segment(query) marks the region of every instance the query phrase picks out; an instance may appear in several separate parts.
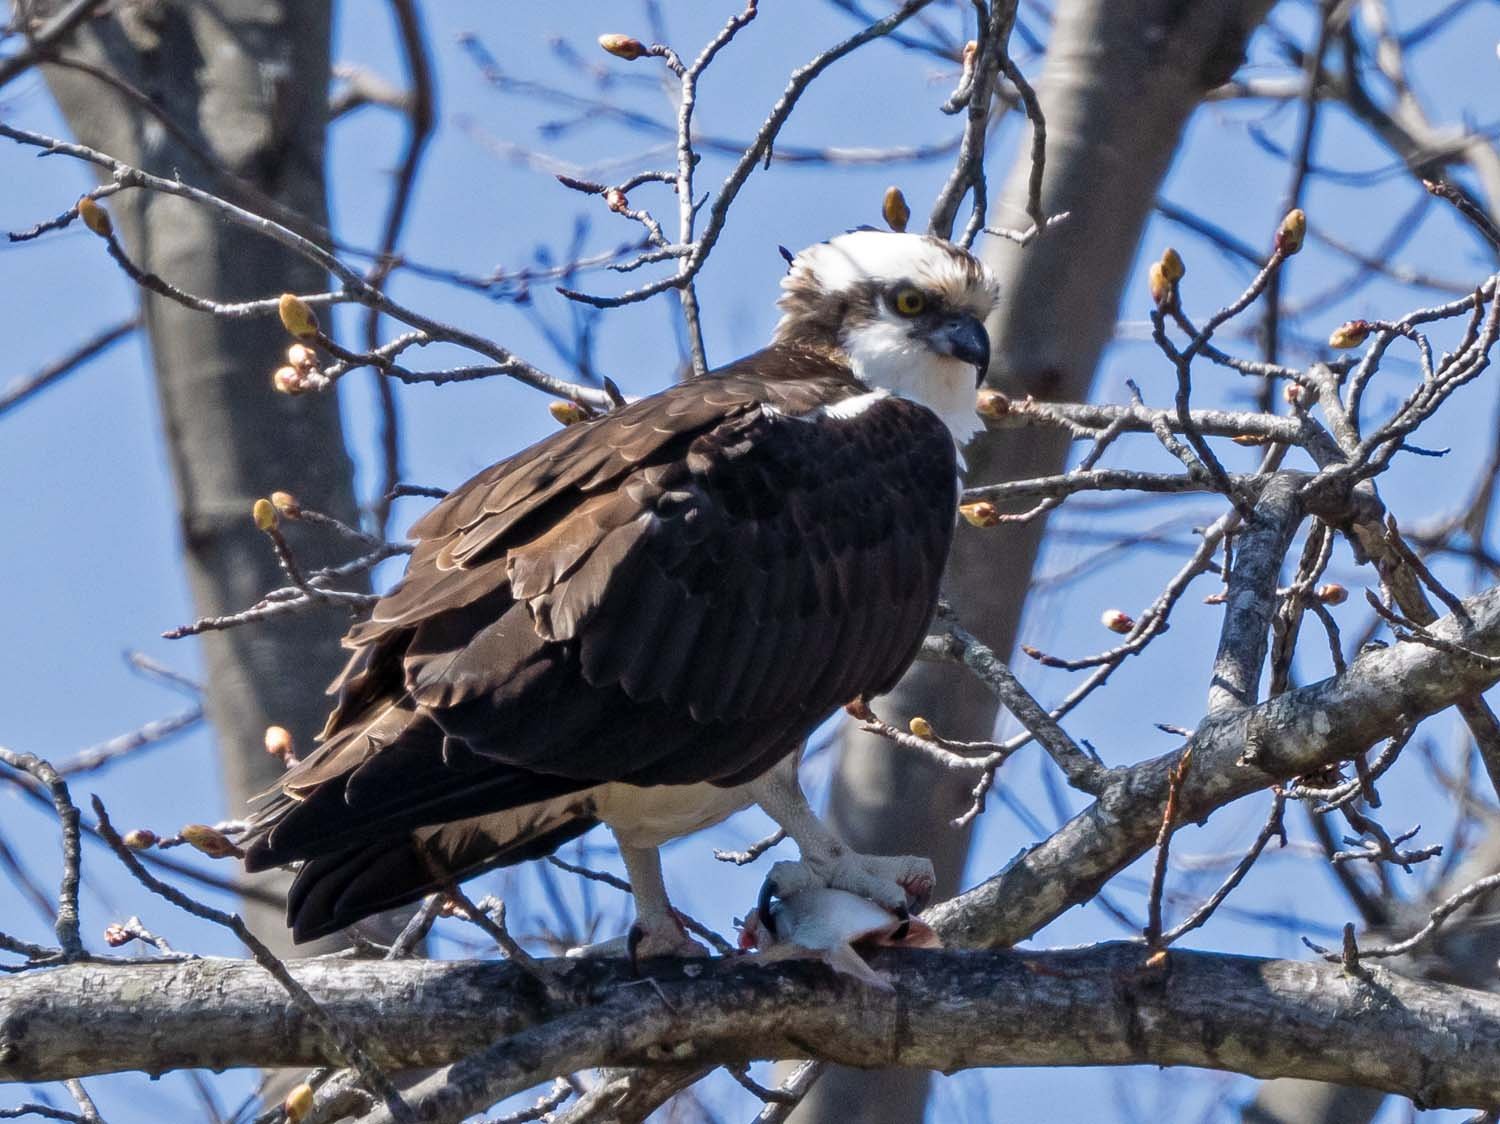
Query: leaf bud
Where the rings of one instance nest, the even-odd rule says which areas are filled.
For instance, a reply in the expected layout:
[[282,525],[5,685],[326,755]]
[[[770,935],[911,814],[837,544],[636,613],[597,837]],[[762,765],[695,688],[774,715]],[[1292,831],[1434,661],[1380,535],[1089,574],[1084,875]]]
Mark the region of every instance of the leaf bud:
[[265,498],[258,498],[252,506],[252,515],[256,528],[263,532],[269,532],[277,526],[279,519],[276,508],[271,501]]
[[1175,291],[1175,286],[1167,277],[1161,262],[1157,261],[1151,264],[1148,270],[1148,289],[1153,302],[1159,307],[1164,307],[1170,303]]
[[302,343],[294,343],[287,349],[287,361],[294,368],[303,373],[308,373],[318,368],[318,360],[316,352]]
[[294,495],[285,491],[276,491],[271,493],[269,499],[280,516],[294,520],[300,518],[302,511],[299,503]]
[[909,720],[908,728],[911,734],[922,739],[931,739],[934,735],[933,729],[927,718],[920,716],[915,716]]
[[286,728],[278,725],[271,725],[266,728],[264,735],[264,745],[266,752],[276,757],[284,759],[290,756],[293,752],[294,747],[292,735]]
[[1286,214],[1277,231],[1275,239],[1275,249],[1285,256],[1291,256],[1299,252],[1303,246],[1306,233],[1307,223],[1305,212],[1299,208],[1295,208]]
[[292,366],[284,366],[277,369],[273,375],[273,387],[278,392],[292,396],[296,396],[305,392],[308,388],[306,381],[302,373]]
[[859,721],[872,721],[875,716],[862,696],[853,700],[846,704],[844,708],[849,715]]
[[1305,387],[1295,382],[1288,382],[1283,385],[1282,394],[1284,401],[1289,405],[1295,408],[1300,408],[1306,405],[1309,397]]
[[911,212],[903,193],[899,187],[892,185],[886,189],[882,204],[882,214],[889,228],[897,233],[906,231]]
[[1334,582],[1319,585],[1315,591],[1315,595],[1320,602],[1326,605],[1338,605],[1344,603],[1348,598],[1348,590],[1341,584]]
[[319,321],[312,309],[302,298],[292,293],[284,293],[279,297],[278,310],[282,324],[289,333],[299,339],[311,339],[317,337],[319,330]]
[[308,1116],[314,1106],[314,1093],[310,1085],[302,1082],[290,1090],[283,1101],[282,1109],[287,1124],[298,1124]]
[[1185,265],[1179,253],[1173,247],[1168,247],[1163,251],[1160,261],[1163,276],[1169,281],[1174,283],[1182,279],[1185,275]]
[[646,47],[637,39],[620,33],[608,33],[598,36],[598,44],[605,52],[627,61],[634,61],[646,54]]
[[627,195],[617,187],[609,187],[602,193],[608,209],[617,214],[625,213],[629,208],[629,203]]
[[1010,411],[1011,406],[1010,401],[1006,395],[998,391],[990,389],[984,389],[978,392],[976,403],[976,412],[987,418],[998,419],[1007,415]]
[[1118,609],[1107,609],[1101,615],[1101,623],[1110,631],[1120,634],[1128,634],[1134,629],[1136,622],[1130,615]]
[[107,211],[89,196],[82,196],[76,206],[78,214],[88,229],[102,238],[108,238],[112,233],[112,221]]
[[571,426],[587,420],[590,414],[575,402],[560,400],[549,403],[548,410],[559,424],[565,427]]
[[124,835],[122,841],[126,847],[134,851],[144,850],[154,846],[158,839],[155,833],[147,829],[133,829]]
[[985,528],[992,527],[1000,523],[1000,512],[994,504],[988,501],[977,501],[961,505],[959,509],[961,516],[971,525],[978,528]]
[[210,858],[221,858],[241,855],[240,850],[219,830],[210,826],[201,824],[190,824],[183,827],[180,832],[182,840]]
[[134,938],[134,934],[127,928],[119,924],[111,924],[104,929],[103,938],[106,944],[112,948],[118,948],[128,943]]
[[1364,343],[1370,332],[1372,327],[1367,320],[1351,320],[1341,325],[1332,332],[1328,341],[1329,346],[1336,349],[1353,349]]

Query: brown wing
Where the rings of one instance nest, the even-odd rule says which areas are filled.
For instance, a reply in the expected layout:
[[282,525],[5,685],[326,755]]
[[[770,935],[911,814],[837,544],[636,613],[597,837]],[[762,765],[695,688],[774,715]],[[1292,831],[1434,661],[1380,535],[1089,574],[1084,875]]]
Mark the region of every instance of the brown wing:
[[[735,410],[599,490],[579,487],[565,514],[541,527],[513,521],[503,531],[490,526],[518,507],[451,531],[434,560],[454,559],[454,572],[503,566],[509,601],[492,620],[464,639],[458,622],[435,621],[418,626],[404,657],[405,686],[446,732],[481,754],[530,769],[586,779],[668,784],[739,777],[764,749],[738,728],[793,727],[798,738],[844,701],[889,689],[911,659],[931,612],[951,533],[956,476],[951,438],[934,417],[911,403],[888,397],[848,420],[815,415],[806,420],[757,408]],[[601,721],[620,726],[622,737],[598,731]]]
[[259,824],[251,861],[261,866],[343,850],[399,832],[546,800],[602,782],[735,784],[769,767],[838,706],[855,696],[889,690],[914,656],[932,611],[953,525],[957,467],[951,437],[933,414],[902,399],[881,398],[851,418],[828,417],[817,407],[861,392],[839,367],[798,356],[797,378],[785,379],[788,356],[763,352],[717,376],[676,386],[596,421],[564,430],[458,488],[412,529],[419,542],[405,578],[345,640],[354,651],[320,750],[287,776]]

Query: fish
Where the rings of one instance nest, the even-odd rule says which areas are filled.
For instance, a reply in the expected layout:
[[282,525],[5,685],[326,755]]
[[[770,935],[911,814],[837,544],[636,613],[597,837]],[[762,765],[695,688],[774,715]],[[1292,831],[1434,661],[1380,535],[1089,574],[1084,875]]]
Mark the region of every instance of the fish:
[[764,889],[760,901],[740,925],[739,947],[768,961],[795,958],[820,959],[841,974],[849,975],[880,991],[895,991],[889,975],[872,967],[862,954],[884,947],[934,949],[943,947],[939,936],[921,919],[904,916],[862,896],[840,889],[815,886],[776,900]]

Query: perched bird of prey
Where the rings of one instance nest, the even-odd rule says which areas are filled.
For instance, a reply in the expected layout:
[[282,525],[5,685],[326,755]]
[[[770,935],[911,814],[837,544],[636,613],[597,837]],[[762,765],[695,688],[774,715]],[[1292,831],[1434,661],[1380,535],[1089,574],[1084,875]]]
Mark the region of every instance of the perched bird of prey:
[[858,230],[808,248],[792,260],[779,303],[783,313],[769,347],[720,369],[559,431],[458,486],[411,529],[416,545],[404,577],[343,640],[353,655],[329,691],[338,697],[315,752],[285,774],[251,824],[248,868],[300,863],[287,906],[295,939],[313,939],[482,871],[545,855],[602,821],[617,837],[637,902],[632,946],[639,956],[700,953],[669,906],[656,847],[757,802],[801,848],[801,862],[778,862],[769,874],[782,894],[831,885],[899,910],[932,888],[930,861],[854,854],[810,811],[795,776],[803,739],[841,705],[891,690],[916,655],[932,616],[955,524],[961,445],[979,428],[974,393],[990,359],[984,322],[998,299],[992,275],[964,249],[928,236]]

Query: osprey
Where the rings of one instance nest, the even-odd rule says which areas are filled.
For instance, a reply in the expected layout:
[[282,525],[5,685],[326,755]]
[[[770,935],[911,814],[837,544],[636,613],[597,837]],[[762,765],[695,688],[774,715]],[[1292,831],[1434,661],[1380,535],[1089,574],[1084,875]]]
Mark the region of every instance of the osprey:
[[917,654],[932,615],[955,524],[961,444],[979,428],[974,391],[990,360],[984,321],[998,300],[992,275],[965,250],[929,236],[857,230],[809,248],[791,260],[771,346],[725,367],[558,432],[457,487],[411,528],[416,545],[404,577],[343,640],[354,654],[328,691],[338,697],[315,751],[283,776],[250,826],[247,868],[299,863],[287,913],[296,940],[316,938],[479,872],[545,855],[602,821],[616,834],[637,904],[631,949],[641,955],[701,953],[668,904],[656,847],[756,802],[798,843],[802,861],[777,863],[769,876],[782,894],[829,885],[900,910],[932,889],[932,866],[925,858],[856,855],[813,815],[795,778],[804,738],[844,703],[890,691]]

